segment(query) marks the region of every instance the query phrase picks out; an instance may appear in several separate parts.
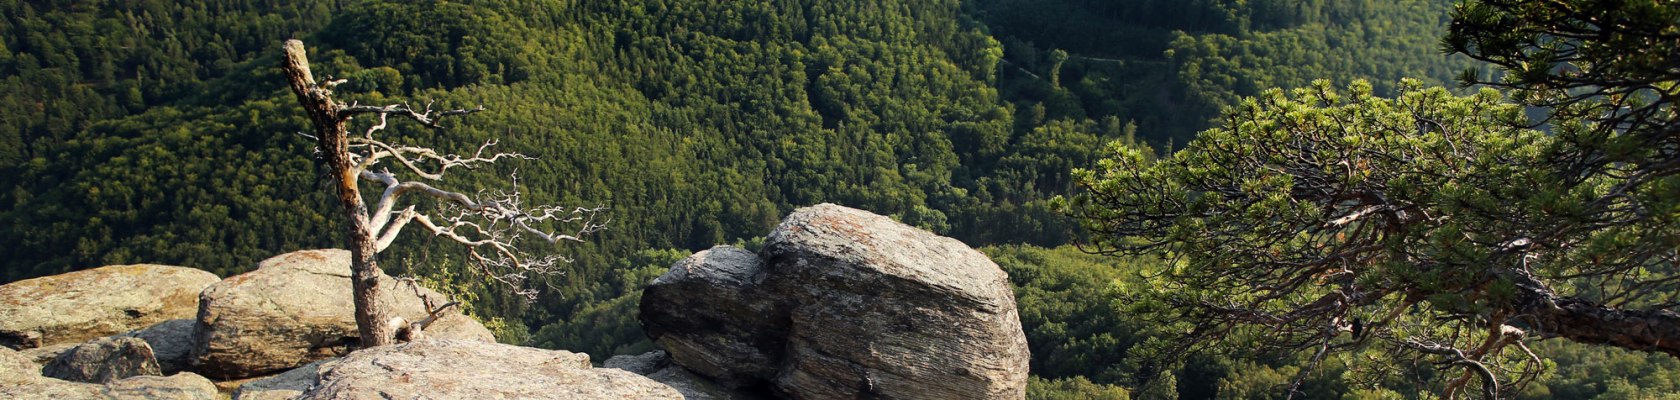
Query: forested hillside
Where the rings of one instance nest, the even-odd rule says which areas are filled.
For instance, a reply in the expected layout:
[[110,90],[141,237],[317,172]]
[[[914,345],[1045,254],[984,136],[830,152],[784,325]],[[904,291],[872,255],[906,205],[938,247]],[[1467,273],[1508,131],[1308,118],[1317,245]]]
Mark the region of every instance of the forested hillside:
[[1435,85],[1449,85],[1461,71],[1474,65],[1463,56],[1448,56],[1438,50],[1454,1],[1191,0],[1102,1],[1098,0],[977,0],[971,6],[1007,49],[1000,85],[1008,98],[1030,111],[1026,118],[1111,118],[1138,123],[1140,136],[1160,145],[1185,142],[1208,125],[1207,120],[1240,97],[1254,95],[1269,87],[1301,87],[1318,78],[1345,84],[1359,78],[1372,81],[1380,94],[1390,94],[1401,78],[1416,78]]
[[[1468,61],[1444,56],[1436,49],[1453,1],[1217,0],[1171,1],[1012,0],[764,1],[645,0],[444,1],[0,1],[0,226],[0,283],[100,265],[146,262],[192,266],[225,275],[249,269],[261,258],[297,249],[341,246],[342,229],[319,176],[302,111],[284,85],[277,62],[281,40],[298,37],[310,45],[318,74],[348,79],[338,93],[363,104],[409,103],[488,108],[438,131],[394,123],[386,137],[463,153],[493,138],[501,149],[537,157],[463,175],[452,183],[479,190],[514,173],[529,202],[609,207],[609,230],[555,250],[577,259],[564,273],[535,283],[544,295],[529,304],[459,267],[460,250],[412,233],[381,258],[394,273],[411,273],[463,298],[507,340],[592,352],[597,358],[646,346],[632,313],[640,287],[686,253],[726,242],[754,247],[754,239],[795,207],[829,201],[881,213],[976,245],[1065,245],[1079,240],[1081,229],[1046,200],[1071,189],[1070,169],[1089,165],[1108,141],[1134,142],[1157,149],[1185,143],[1227,104],[1265,88],[1302,86],[1316,78],[1373,80],[1381,93],[1406,76],[1441,86]],[[1126,348],[1146,337],[1111,309],[1070,308],[1067,289],[1084,298],[1110,293],[1104,285],[1132,268],[1035,248],[1006,247],[992,251],[1022,286],[1022,308],[1043,393],[1142,387],[1152,370],[1127,363]],[[1211,359],[1180,375],[1181,388],[1271,382],[1251,371],[1288,368],[1289,359],[1249,366]],[[1031,287],[1061,280],[1041,293]]]
[[1395,79],[1407,75],[1441,78],[1455,65],[1433,50],[1447,2],[1275,2],[1114,5],[1073,1],[1041,7],[1019,2],[698,2],[694,1],[487,3],[330,2],[291,7],[255,2],[208,4],[161,2],[66,3],[6,2],[0,30],[6,32],[0,70],[5,72],[0,185],[5,187],[7,237],[19,250],[5,261],[7,280],[103,264],[146,260],[189,264],[226,273],[279,249],[331,245],[332,220],[321,215],[301,120],[278,82],[274,50],[280,38],[303,37],[323,51],[329,74],[346,78],[357,99],[370,103],[402,101],[487,105],[490,110],[441,133],[406,128],[413,140],[465,147],[492,137],[541,159],[518,166],[530,193],[564,203],[610,205],[614,228],[581,254],[622,254],[645,248],[698,248],[751,236],[795,205],[831,201],[863,207],[978,244],[1020,242],[1054,245],[1070,242],[1077,230],[1037,200],[1067,190],[1067,170],[1087,163],[1102,142],[1139,133],[1158,145],[1198,130],[1221,104],[1262,87],[1300,85],[1314,77]]

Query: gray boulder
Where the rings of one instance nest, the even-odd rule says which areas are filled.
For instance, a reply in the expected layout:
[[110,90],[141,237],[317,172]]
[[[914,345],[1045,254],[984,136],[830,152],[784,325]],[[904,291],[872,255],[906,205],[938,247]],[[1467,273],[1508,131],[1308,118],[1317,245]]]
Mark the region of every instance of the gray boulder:
[[181,373],[169,377],[155,376],[138,376],[103,384],[83,383],[44,378],[31,384],[11,386],[0,386],[0,398],[24,400],[104,399],[119,400],[216,400],[220,396],[212,382],[201,376],[190,373]]
[[425,340],[356,351],[318,372],[319,379],[299,400],[320,399],[420,398],[461,399],[516,398],[521,399],[682,399],[681,394],[667,386],[623,370],[591,368],[587,355],[574,353],[464,340]]
[[760,286],[767,276],[764,262],[748,250],[727,246],[719,246],[695,254],[675,264],[667,273],[656,279],[645,289],[639,308],[639,317],[644,329],[657,346],[669,352],[670,357],[691,370],[730,386],[739,387],[774,378],[778,373],[788,331],[785,306],[762,293]]
[[106,383],[137,376],[157,376],[162,374],[152,348],[143,339],[119,336],[96,339],[70,349],[61,354],[41,370],[43,376],[76,382]]
[[[195,321],[190,319],[176,319],[166,321],[146,328],[114,336],[108,338],[131,337],[143,339],[151,348],[163,375],[168,375],[185,370],[190,365]],[[86,343],[61,343],[47,346],[21,350],[16,353],[35,363],[37,371],[65,353]],[[97,338],[95,341],[107,338]]]
[[137,331],[126,333],[119,336],[137,338],[145,341],[151,348],[159,366],[163,374],[168,375],[188,369],[191,363],[192,350],[194,345],[194,330],[196,326],[196,321],[189,319],[177,319],[165,321]]
[[[350,253],[344,250],[309,250],[285,254],[262,261],[256,270],[226,279],[205,289],[201,295],[193,350],[196,371],[222,380],[264,375],[297,367],[319,360],[341,355],[358,343],[350,278]],[[395,314],[411,321],[421,320],[428,315],[427,298],[435,307],[447,303],[448,299],[441,294],[384,276],[381,284],[386,287],[383,300]],[[452,323],[458,325],[478,325],[476,329],[458,326],[451,330],[427,331],[426,336],[434,338],[455,338],[452,332],[463,333],[462,339],[494,340],[482,326],[463,316]],[[459,311],[452,307],[444,317],[455,318]]]
[[642,307],[644,327],[656,344],[671,352],[672,362],[735,387],[760,378],[786,397],[805,399],[890,398],[945,399],[1019,399],[1025,397],[1029,353],[1006,274],[984,255],[955,240],[939,236],[860,210],[826,204],[796,210],[769,235],[766,246],[757,257],[763,267],[739,258],[749,253],[733,250],[725,258],[705,251],[677,264],[645,292]]
[[763,254],[772,267],[771,290],[794,304],[785,371],[775,382],[781,390],[799,398],[855,398],[874,397],[943,399],[1024,398],[1029,368],[1029,352],[1007,275],[983,254],[954,239],[943,237],[864,211],[827,204],[797,210],[770,233]]
[[103,267],[14,282],[0,286],[0,344],[15,349],[27,349],[67,343],[78,343],[94,338],[127,332],[171,319],[192,318],[195,312],[199,292],[220,279],[214,274],[191,268],[155,265],[121,265]]

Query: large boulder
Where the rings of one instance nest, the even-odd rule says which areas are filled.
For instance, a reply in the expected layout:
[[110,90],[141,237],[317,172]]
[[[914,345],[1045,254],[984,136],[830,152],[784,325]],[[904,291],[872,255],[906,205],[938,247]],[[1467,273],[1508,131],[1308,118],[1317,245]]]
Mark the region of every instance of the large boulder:
[[192,318],[196,310],[198,295],[203,289],[219,280],[215,274],[191,268],[156,265],[120,265],[103,267],[19,281],[0,286],[0,344],[15,349],[25,349],[69,343],[78,343],[94,338],[127,332],[171,319]]
[[118,336],[96,339],[70,349],[46,365],[41,371],[43,376],[77,382],[106,383],[136,376],[160,376],[161,371],[152,349],[146,341],[133,337]]
[[885,398],[953,399],[1017,399],[1024,398],[1030,357],[1006,274],[984,255],[955,240],[939,236],[860,210],[827,204],[796,210],[769,235],[765,248],[756,257],[761,263],[740,259],[752,253],[714,248],[678,263],[645,291],[641,316],[649,337],[670,352],[673,363],[731,386],[750,385],[756,379],[771,385],[784,396],[803,399]]
[[592,368],[587,355],[574,353],[464,340],[424,340],[360,350],[320,369],[318,381],[298,399],[365,399],[388,398],[488,399],[492,398],[545,399],[683,399],[674,389],[635,374],[618,369]]
[[769,234],[763,256],[773,268],[771,290],[794,304],[786,372],[778,377],[777,388],[801,398],[904,397],[939,399],[1024,398],[1030,356],[1007,275],[985,255],[956,240],[940,236],[864,211],[827,204],[797,210]]
[[117,400],[217,400],[220,396],[214,385],[207,378],[191,373],[180,373],[169,377],[155,376],[138,376],[103,384],[72,382],[47,378],[29,384],[13,386],[0,386],[0,398],[22,400],[106,399]]
[[764,262],[750,251],[728,246],[719,246],[695,254],[673,265],[667,273],[656,279],[645,289],[640,305],[639,319],[654,342],[682,365],[727,385],[737,387],[772,379],[778,374],[788,328],[786,307],[761,293],[759,286],[767,276]]
[[[195,370],[215,378],[230,379],[264,375],[297,367],[319,360],[340,355],[358,343],[350,276],[350,252],[343,250],[309,250],[285,254],[262,261],[254,271],[231,277],[205,289],[200,297],[194,351]],[[428,314],[428,298],[434,307],[449,302],[445,296],[424,288],[382,276],[383,301],[396,315],[411,321],[423,320]],[[450,332],[466,332],[464,339],[493,340],[481,325],[474,329],[460,328],[436,332],[428,331],[427,336],[435,338],[456,338]],[[465,322],[455,319],[457,324],[478,324],[468,318]],[[458,314],[458,309],[452,308],[445,313]]]

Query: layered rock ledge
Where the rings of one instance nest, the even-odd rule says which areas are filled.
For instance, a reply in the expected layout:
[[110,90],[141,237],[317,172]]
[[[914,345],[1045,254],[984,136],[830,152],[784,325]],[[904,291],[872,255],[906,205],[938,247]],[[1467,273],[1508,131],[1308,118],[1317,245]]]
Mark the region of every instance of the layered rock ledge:
[[199,292],[220,280],[217,276],[205,271],[183,267],[142,264],[109,266],[19,281],[0,286],[0,344],[18,350],[76,343],[146,327],[168,320],[192,318],[197,310]]

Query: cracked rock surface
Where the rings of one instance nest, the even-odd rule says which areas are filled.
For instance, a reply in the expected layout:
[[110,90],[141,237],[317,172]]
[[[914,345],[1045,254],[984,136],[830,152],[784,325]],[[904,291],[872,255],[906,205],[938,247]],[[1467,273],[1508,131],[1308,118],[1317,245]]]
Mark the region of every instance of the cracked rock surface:
[[319,365],[318,380],[298,400],[336,399],[423,398],[452,399],[683,399],[682,395],[670,387],[627,371],[610,368],[592,368],[587,354],[472,341],[439,339],[419,341],[356,351],[340,360]]
[[73,382],[49,378],[41,378],[28,384],[13,386],[0,386],[0,399],[29,400],[102,399],[127,400],[215,400],[221,397],[211,381],[199,375],[184,372],[169,376],[137,376],[102,384]]
[[220,280],[215,274],[195,269],[172,266],[141,264],[108,266],[19,281],[0,286],[0,345],[19,350],[79,343],[96,338],[132,331],[168,320],[194,317],[200,291]]
[[48,377],[78,382],[97,383],[105,383],[136,376],[162,376],[161,370],[152,348],[145,340],[132,337],[117,336],[96,339],[69,349],[43,367],[40,374]]
[[987,257],[956,240],[939,236],[865,211],[829,204],[797,209],[769,234],[766,246],[757,254],[730,247],[714,248],[681,261],[646,289],[641,305],[643,327],[658,346],[669,352],[672,362],[731,387],[772,386],[777,394],[796,399],[901,398],[934,399],[1024,399],[1030,356],[1007,275]]
[[[200,297],[193,347],[194,370],[214,378],[233,379],[264,375],[297,367],[323,359],[342,355],[358,341],[350,277],[350,253],[345,250],[306,250],[276,256],[260,262],[256,270],[228,278],[205,289]],[[384,301],[396,315],[412,321],[423,319],[428,313],[426,298],[432,299],[431,304],[441,306],[450,300],[444,295],[383,276]],[[495,341],[489,330],[453,308],[445,312],[446,323],[440,322],[425,332],[429,337]]]

